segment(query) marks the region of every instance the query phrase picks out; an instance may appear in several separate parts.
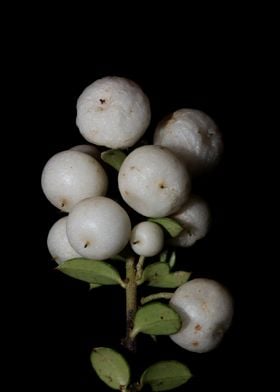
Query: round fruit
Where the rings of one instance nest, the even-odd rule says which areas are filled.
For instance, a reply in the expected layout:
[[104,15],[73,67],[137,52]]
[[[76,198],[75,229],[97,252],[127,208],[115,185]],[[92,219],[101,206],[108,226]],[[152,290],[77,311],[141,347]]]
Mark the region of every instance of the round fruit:
[[181,109],[176,111],[165,119],[160,122],[156,129],[154,136],[154,144],[165,146],[175,153],[177,157],[185,163],[187,168],[191,174],[200,174],[212,168],[219,160],[223,149],[223,145],[221,135],[215,123],[208,115],[201,111],[192,109]]
[[67,222],[67,234],[71,245],[78,253],[87,258],[102,260],[109,258],[116,255],[125,247],[129,240],[131,232],[131,225],[130,220],[126,212],[121,206],[111,199],[104,197],[92,197],[84,200],[77,204],[70,213]]
[[77,106],[77,116],[76,123],[81,133],[86,140],[94,144],[116,149],[121,148],[126,148],[134,145],[142,136],[149,125],[151,116],[149,100],[138,85],[132,81],[125,78],[117,77],[106,77],[97,80],[86,88],[78,99]]
[[98,160],[99,159],[101,154],[99,150],[93,145],[87,144],[83,144],[81,145],[77,145],[71,148],[70,150],[79,151],[88,154],[94,158]]
[[163,231],[159,225],[155,223],[146,221],[147,222],[142,222],[136,225],[133,229],[131,235],[130,243],[133,250],[136,254],[147,257],[151,257],[157,255],[162,249],[164,245],[164,235]]
[[65,261],[73,258],[77,258],[81,257],[72,247],[69,242],[66,232],[66,227],[67,217],[63,217],[56,222],[54,224],[51,228],[48,235],[47,239],[47,243],[48,249],[51,255],[55,261],[59,264]]
[[189,199],[187,203],[175,214],[172,217],[181,224],[184,229],[178,236],[170,240],[170,243],[175,246],[188,247],[194,244],[198,240],[202,238],[207,234],[209,226],[210,220],[210,213],[209,209],[207,205],[200,197],[192,195]]
[[107,176],[104,170],[97,160],[87,154],[77,151],[68,150],[56,154],[48,161],[43,170],[41,182],[43,191],[50,202],[55,206],[63,211],[70,212],[76,203],[84,199],[90,197],[103,195],[107,192],[108,181]]
[[233,301],[231,296],[227,290],[220,284],[214,280],[199,278],[190,281],[184,284],[177,289],[170,300],[170,306],[174,308],[182,318],[182,327],[177,333],[170,336],[175,343],[187,350],[199,353],[207,352],[215,348],[220,342],[225,332],[230,326],[233,314]]
[[118,179],[119,188],[121,195],[128,205],[141,214],[148,217],[165,217],[177,211],[184,203],[187,199],[189,194],[191,185],[189,176],[184,166],[174,154],[167,149],[160,146],[148,145],[136,149],[127,156],[120,169]]

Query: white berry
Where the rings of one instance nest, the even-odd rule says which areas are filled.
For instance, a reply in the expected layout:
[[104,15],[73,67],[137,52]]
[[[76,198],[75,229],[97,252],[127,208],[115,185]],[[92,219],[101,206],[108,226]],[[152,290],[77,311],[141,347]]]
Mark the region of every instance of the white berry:
[[188,247],[194,244],[198,240],[202,238],[207,234],[209,226],[210,220],[210,212],[207,204],[200,197],[192,195],[189,199],[187,203],[175,214],[172,217],[181,224],[184,229],[178,236],[170,240],[170,243],[173,245],[183,247]]
[[171,214],[177,211],[187,199],[190,191],[190,179],[185,167],[174,154],[167,149],[160,146],[149,145],[137,148],[127,156],[122,165],[119,172],[118,181],[119,188],[121,195],[128,205],[141,214],[148,217],[163,217]]
[[106,77],[97,80],[86,88],[78,99],[77,106],[77,116],[76,123],[81,133],[86,140],[94,144],[116,149],[119,148],[126,148],[132,146],[139,140],[146,130],[150,122],[151,117],[149,100],[138,85],[132,81],[125,78],[117,77]]
[[87,144],[83,144],[81,145],[77,145],[71,148],[70,150],[79,151],[88,154],[94,158],[98,160],[99,159],[101,154],[99,150],[93,145]]
[[131,224],[127,213],[121,206],[111,199],[104,197],[92,197],[84,200],[77,204],[70,213],[67,222],[67,234],[71,245],[81,255],[88,258],[102,260],[109,258],[116,255],[125,247],[129,240],[131,232]]
[[136,225],[133,229],[131,235],[130,243],[133,250],[136,254],[147,257],[151,257],[157,255],[162,249],[164,245],[164,234],[162,228],[158,224],[151,222],[145,221],[147,222],[142,222]]
[[154,144],[165,146],[174,152],[186,165],[191,174],[200,174],[212,168],[219,160],[223,149],[223,145],[221,135],[215,123],[208,115],[201,111],[192,109],[181,109],[176,111],[170,116],[159,123],[154,134]]
[[86,198],[94,196],[104,195],[107,191],[108,181],[107,176],[104,170],[97,160],[87,154],[77,151],[68,150],[56,154],[48,161],[43,170],[41,182],[43,191],[50,202],[55,206],[63,211],[69,212],[78,202]]
[[182,320],[182,327],[177,333],[170,336],[175,343],[187,350],[199,353],[207,352],[215,348],[220,342],[225,332],[230,326],[233,314],[233,301],[231,296],[227,290],[219,283],[213,280],[200,278],[191,280],[178,288],[173,295],[170,301],[170,305],[178,312]]
[[47,239],[47,243],[48,249],[53,259],[59,264],[68,259],[77,258],[81,257],[72,247],[69,242],[66,232],[66,227],[67,217],[63,217],[56,222],[54,224],[51,228],[48,235]]

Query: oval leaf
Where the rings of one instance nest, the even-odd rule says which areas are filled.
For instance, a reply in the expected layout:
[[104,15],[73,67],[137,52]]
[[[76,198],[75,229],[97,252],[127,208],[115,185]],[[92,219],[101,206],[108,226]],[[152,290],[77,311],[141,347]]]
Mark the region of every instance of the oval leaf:
[[144,281],[148,281],[148,285],[153,287],[168,288],[176,288],[187,282],[191,274],[190,272],[182,271],[178,271],[170,274],[170,268],[168,264],[159,262],[148,265],[144,270],[143,275]]
[[155,263],[150,264],[144,269],[143,273],[143,277],[144,281],[152,282],[153,281],[170,273],[170,269],[168,265],[168,264],[161,262],[157,262]]
[[111,149],[112,150],[108,150],[101,153],[101,159],[108,164],[118,171],[119,171],[122,164],[126,157],[126,154],[123,152],[124,151]]
[[134,337],[140,332],[153,335],[169,335],[178,332],[181,326],[181,320],[178,314],[172,308],[167,305],[160,302],[154,302],[144,306],[138,310],[135,316],[134,325],[131,335]]
[[187,282],[189,280],[191,273],[186,271],[175,271],[177,272],[167,274],[167,275],[155,277],[154,279],[149,282],[149,286],[155,287],[166,288],[176,288]]
[[129,383],[130,379],[130,371],[129,366],[123,356],[117,352],[109,348],[104,347],[95,348],[92,352],[90,358],[93,367],[100,379],[110,387],[116,390],[124,390]]
[[111,265],[103,261],[86,259],[81,258],[77,258],[66,261],[58,266],[57,269],[65,274],[69,276],[89,283],[103,285],[110,285],[119,284],[123,285],[121,278],[118,271]]
[[149,221],[156,223],[162,226],[173,238],[177,236],[183,231],[183,227],[175,220],[174,219],[165,217],[166,218],[150,218]]
[[156,363],[145,370],[141,377],[141,384],[150,384],[152,391],[165,391],[173,389],[178,387],[182,385],[188,381],[192,376],[191,372],[186,365],[174,360],[169,361],[161,361]]

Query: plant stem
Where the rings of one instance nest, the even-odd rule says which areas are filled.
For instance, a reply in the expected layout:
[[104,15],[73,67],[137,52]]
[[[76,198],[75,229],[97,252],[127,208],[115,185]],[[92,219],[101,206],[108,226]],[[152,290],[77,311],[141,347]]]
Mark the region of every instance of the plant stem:
[[143,269],[145,258],[144,256],[140,256],[138,262],[136,266],[136,280],[139,281],[141,280],[143,273]]
[[126,337],[123,342],[124,346],[130,351],[135,352],[136,350],[136,346],[135,339],[131,335],[131,331],[133,330],[135,314],[137,310],[137,292],[136,275],[135,262],[134,257],[129,257],[126,262]]
[[169,292],[161,292],[153,294],[152,294],[148,296],[141,298],[141,303],[142,305],[151,301],[158,299],[170,299],[172,297],[173,293]]
[[138,383],[131,384],[129,388],[129,392],[138,392],[143,388],[143,384],[142,386],[141,384],[137,382]]

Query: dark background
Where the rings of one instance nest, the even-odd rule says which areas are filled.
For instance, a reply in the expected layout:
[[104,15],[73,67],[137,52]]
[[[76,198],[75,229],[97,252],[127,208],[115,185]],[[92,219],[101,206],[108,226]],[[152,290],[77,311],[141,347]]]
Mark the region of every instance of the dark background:
[[[51,45],[46,45],[36,51],[32,63],[28,62],[25,82],[29,95],[35,98],[28,104],[34,116],[26,115],[32,141],[36,146],[29,164],[32,174],[32,190],[29,194],[36,206],[32,215],[34,229],[30,234],[36,247],[36,252],[31,252],[28,263],[28,279],[25,284],[27,294],[22,307],[23,316],[18,318],[26,328],[23,338],[29,357],[25,374],[27,382],[39,388],[43,386],[50,390],[56,388],[66,390],[70,388],[81,391],[108,390],[98,379],[91,367],[89,357],[92,348],[98,346],[111,346],[127,355],[134,367],[133,375],[138,376],[149,364],[162,359],[177,359],[188,364],[194,376],[189,383],[177,390],[202,391],[206,387],[221,391],[238,388],[242,379],[242,385],[250,385],[254,372],[249,366],[254,356],[252,349],[252,324],[256,318],[248,280],[253,264],[251,252],[250,219],[248,189],[253,181],[250,169],[251,163],[248,154],[248,143],[253,131],[248,120],[253,112],[250,102],[254,80],[251,74],[251,64],[234,46],[227,48],[217,47],[211,42],[204,47],[183,54],[168,44],[164,50],[155,46],[151,53],[145,50],[145,45],[139,45],[133,53],[128,46],[113,46],[105,52],[96,47],[87,55],[79,52],[77,46],[60,46],[55,52]],[[124,333],[124,292],[118,288],[100,288],[89,293],[87,285],[64,276],[54,270],[55,265],[47,251],[46,240],[50,226],[62,215],[45,198],[40,187],[40,175],[45,163],[55,153],[84,142],[75,124],[76,110],[76,100],[86,86],[101,77],[108,75],[124,76],[137,82],[147,94],[151,102],[152,120],[146,136],[149,140],[158,121],[165,115],[179,108],[188,107],[203,110],[217,122],[223,135],[225,150],[221,163],[211,174],[194,181],[193,190],[208,200],[212,213],[213,222],[209,235],[191,248],[178,251],[178,268],[185,268],[193,271],[193,277],[208,277],[219,280],[232,292],[235,302],[235,316],[231,327],[219,348],[208,354],[192,354],[173,344],[168,337],[159,338],[159,343],[155,344],[147,337],[141,336],[137,357],[131,357],[120,347],[120,339]]]

